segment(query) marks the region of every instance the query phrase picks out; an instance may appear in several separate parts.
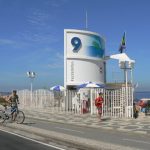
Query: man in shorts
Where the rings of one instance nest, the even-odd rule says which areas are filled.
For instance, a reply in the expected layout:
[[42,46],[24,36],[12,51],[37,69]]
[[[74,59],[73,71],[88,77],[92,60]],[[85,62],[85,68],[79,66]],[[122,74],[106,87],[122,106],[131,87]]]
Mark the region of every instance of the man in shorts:
[[15,90],[13,90],[12,94],[9,99],[9,101],[11,104],[11,110],[14,111],[12,110],[16,109],[16,111],[12,113],[12,121],[15,121],[17,114],[18,109],[19,99],[17,93],[17,91]]
[[104,94],[100,93],[99,92],[99,96],[95,99],[95,105],[97,108],[99,116],[100,121],[101,121],[102,109],[103,98],[102,95]]

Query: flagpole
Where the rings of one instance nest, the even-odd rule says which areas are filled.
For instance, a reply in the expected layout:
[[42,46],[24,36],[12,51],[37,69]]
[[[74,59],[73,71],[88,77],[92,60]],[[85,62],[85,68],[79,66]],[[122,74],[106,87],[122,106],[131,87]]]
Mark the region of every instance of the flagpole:
[[86,10],[86,14],[85,27],[87,31],[88,28],[88,15]]
[[127,66],[125,66],[125,87],[126,91],[125,89],[126,93],[126,111],[127,109],[126,114],[127,119],[129,114],[128,111],[129,111],[128,108],[128,75]]

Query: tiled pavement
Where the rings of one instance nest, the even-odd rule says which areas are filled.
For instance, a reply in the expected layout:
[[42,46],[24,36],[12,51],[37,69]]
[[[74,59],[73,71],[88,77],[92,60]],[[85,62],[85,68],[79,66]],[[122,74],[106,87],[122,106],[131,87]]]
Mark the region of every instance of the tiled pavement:
[[68,124],[71,124],[81,126],[91,127],[96,128],[100,128],[113,130],[117,130],[126,132],[137,133],[146,134],[150,134],[150,116],[146,116],[146,117],[142,114],[140,114],[140,117],[136,119],[123,119],[113,118],[105,117],[104,119],[103,117],[101,122],[99,121],[98,116],[94,115],[86,114],[78,114],[61,112],[48,110],[47,108],[46,110],[40,109],[34,109],[30,110],[24,109],[25,115],[26,117],[39,119],[48,121],[57,122]]

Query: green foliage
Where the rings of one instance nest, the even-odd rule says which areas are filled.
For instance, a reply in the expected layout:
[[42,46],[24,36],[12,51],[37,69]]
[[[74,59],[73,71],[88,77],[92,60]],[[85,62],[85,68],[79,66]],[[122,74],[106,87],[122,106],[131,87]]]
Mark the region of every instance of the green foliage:
[[93,45],[96,49],[100,49],[100,47],[99,43],[98,43],[95,41],[93,41]]

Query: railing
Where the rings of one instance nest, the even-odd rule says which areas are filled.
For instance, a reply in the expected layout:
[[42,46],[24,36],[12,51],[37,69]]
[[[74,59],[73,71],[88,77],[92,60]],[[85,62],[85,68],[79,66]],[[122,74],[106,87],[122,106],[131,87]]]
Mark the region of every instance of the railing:
[[95,100],[97,96],[98,98],[98,93],[101,92],[103,93],[104,102],[102,108],[102,114],[104,117],[109,116],[107,117],[124,118],[133,117],[133,88],[129,86],[126,93],[126,87],[122,87],[122,88],[114,90],[100,89],[101,88],[93,89],[86,89],[78,91],[69,90],[62,92],[56,92],[42,89],[34,91],[32,93],[28,90],[26,90],[18,91],[18,95],[20,100],[20,107],[22,108],[33,109],[31,108],[47,109],[51,110],[55,112],[65,112],[79,114],[91,113],[92,114],[97,114],[97,109],[95,106]]

